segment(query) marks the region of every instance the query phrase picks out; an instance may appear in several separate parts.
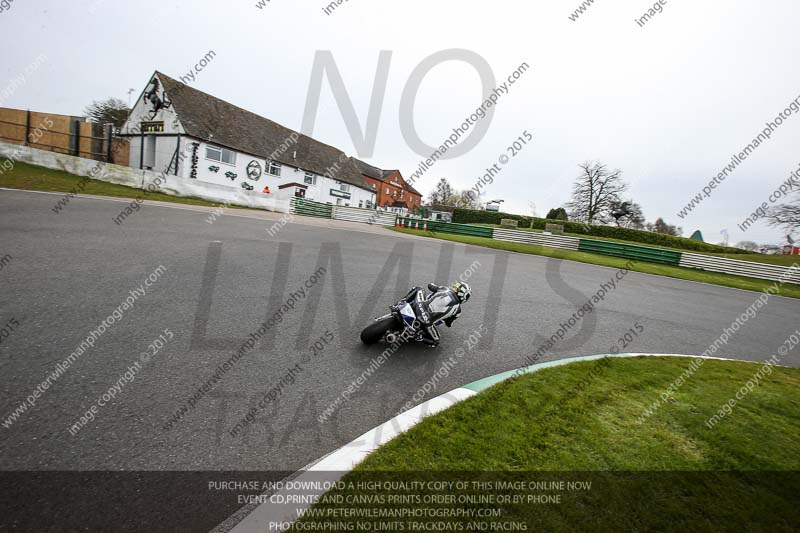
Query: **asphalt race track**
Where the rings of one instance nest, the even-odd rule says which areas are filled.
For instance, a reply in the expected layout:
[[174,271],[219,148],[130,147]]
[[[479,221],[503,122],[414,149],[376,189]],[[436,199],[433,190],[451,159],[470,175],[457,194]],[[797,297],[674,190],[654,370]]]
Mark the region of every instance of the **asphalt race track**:
[[[1,470],[104,471],[296,471],[393,416],[482,323],[489,333],[438,384],[433,396],[497,372],[517,368],[617,272],[613,269],[409,237],[378,228],[356,231],[292,222],[272,236],[266,231],[280,216],[250,218],[247,211],[232,210],[209,225],[207,209],[145,205],[120,226],[111,222],[128,202],[74,198],[61,215],[50,211],[60,195],[4,190],[0,192],[0,255],[13,257],[0,271],[0,327],[14,318],[19,325],[0,345],[0,390],[3,421],[83,340],[162,264],[165,272],[13,425],[0,428]],[[622,351],[695,354],[703,352],[759,294],[631,272],[541,360],[609,352],[637,321],[645,331]],[[318,417],[385,349],[360,345],[359,330],[414,285],[449,283],[472,265],[473,298],[451,330],[444,327],[441,347],[406,346],[390,358],[323,424]],[[751,360],[765,360],[798,327],[800,301],[773,296],[767,305],[736,334],[720,355]],[[289,312],[169,430],[163,429],[173,415],[240,347],[322,265],[326,273]],[[68,430],[103,393],[109,390],[167,328],[175,335],[97,415],[96,419],[73,436]],[[284,378],[279,395],[235,438],[228,432]],[[320,351],[311,346],[328,333],[334,339]],[[284,377],[298,363],[303,368],[289,384]],[[799,365],[798,353],[785,357],[783,364]]]

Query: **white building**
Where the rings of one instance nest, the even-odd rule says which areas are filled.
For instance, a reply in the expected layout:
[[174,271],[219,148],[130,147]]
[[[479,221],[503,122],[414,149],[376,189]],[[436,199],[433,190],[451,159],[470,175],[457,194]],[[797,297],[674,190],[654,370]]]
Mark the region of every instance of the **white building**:
[[179,82],[156,71],[134,106],[128,119],[121,129],[120,136],[130,137],[130,166],[234,188],[262,191],[276,197],[297,196],[324,203],[362,207],[375,207],[375,189],[364,178],[348,156],[339,150]]

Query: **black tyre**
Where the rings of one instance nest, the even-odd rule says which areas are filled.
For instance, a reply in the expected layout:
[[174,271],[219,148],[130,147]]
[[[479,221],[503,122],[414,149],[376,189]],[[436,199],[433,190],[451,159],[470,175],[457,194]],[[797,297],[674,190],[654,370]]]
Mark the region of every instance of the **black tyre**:
[[365,328],[361,333],[360,337],[362,342],[367,345],[375,344],[380,341],[387,332],[398,328],[396,320],[393,316],[389,316],[374,322]]

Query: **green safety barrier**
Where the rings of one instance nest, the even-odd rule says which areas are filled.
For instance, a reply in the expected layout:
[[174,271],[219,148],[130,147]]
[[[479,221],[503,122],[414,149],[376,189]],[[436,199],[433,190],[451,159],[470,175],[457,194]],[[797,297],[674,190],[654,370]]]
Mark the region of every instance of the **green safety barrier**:
[[[579,239],[579,251],[634,260],[675,266],[679,266],[682,256],[680,251],[670,250],[638,245],[588,239]],[[494,228],[490,227],[433,221],[423,221],[411,218],[400,217],[397,222],[407,228],[422,230],[426,225],[429,232],[447,233],[461,235],[490,238],[494,238]]]
[[578,251],[618,257],[622,258],[669,265],[678,266],[682,256],[681,252],[644,246],[626,244],[614,242],[585,239],[580,239],[579,244]]
[[425,221],[417,219],[401,218],[398,221],[401,225],[404,224],[406,228],[417,229],[422,230],[427,224],[427,231],[432,232],[445,233],[477,237],[493,238],[493,228],[489,227],[450,223],[437,221]]
[[296,214],[304,216],[308,216],[322,218],[332,218],[333,210],[333,206],[308,200],[296,198],[292,200],[292,211]]

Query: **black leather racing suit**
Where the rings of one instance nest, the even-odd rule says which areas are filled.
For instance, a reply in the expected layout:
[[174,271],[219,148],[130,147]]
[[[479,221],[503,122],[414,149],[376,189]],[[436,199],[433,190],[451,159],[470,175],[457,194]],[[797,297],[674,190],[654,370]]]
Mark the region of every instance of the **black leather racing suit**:
[[411,304],[420,323],[422,335],[421,341],[431,346],[438,345],[440,338],[437,328],[434,324],[441,320],[450,328],[453,322],[458,318],[461,312],[461,302],[455,292],[450,288],[429,283],[428,288],[430,294],[426,297],[423,289],[419,287],[412,288],[406,297],[406,301]]

